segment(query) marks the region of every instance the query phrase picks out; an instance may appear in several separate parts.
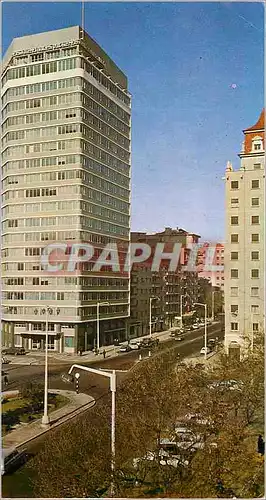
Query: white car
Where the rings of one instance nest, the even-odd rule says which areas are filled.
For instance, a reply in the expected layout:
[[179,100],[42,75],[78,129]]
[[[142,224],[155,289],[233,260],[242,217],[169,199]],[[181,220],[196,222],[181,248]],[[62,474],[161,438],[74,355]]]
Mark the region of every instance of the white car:
[[202,347],[200,351],[201,356],[202,355],[205,355],[205,351],[206,353],[207,354],[211,353],[211,350],[208,346],[207,348],[203,347]]
[[195,330],[199,328],[199,325],[196,323],[192,325],[192,329]]
[[140,346],[139,342],[135,340],[131,340],[129,343],[129,348],[130,346],[131,350],[137,350],[141,347]]

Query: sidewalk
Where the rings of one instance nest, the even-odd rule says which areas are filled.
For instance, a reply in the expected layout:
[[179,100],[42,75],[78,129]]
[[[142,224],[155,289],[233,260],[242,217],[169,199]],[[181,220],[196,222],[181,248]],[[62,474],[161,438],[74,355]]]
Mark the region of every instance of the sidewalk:
[[[49,364],[57,363],[60,362],[64,363],[74,362],[72,363],[83,362],[98,361],[103,358],[102,352],[104,348],[106,352],[106,358],[115,357],[119,354],[119,346],[109,345],[111,346],[105,346],[100,348],[100,354],[96,355],[91,351],[86,351],[82,353],[82,356],[75,354],[67,353],[49,352],[48,356]],[[37,365],[44,364],[45,352],[34,352],[30,351],[26,356],[17,356],[12,359],[12,365],[16,364],[27,365]],[[152,338],[158,338],[163,340],[167,339],[170,335],[170,330],[165,331],[152,333]],[[149,334],[145,336],[129,339],[132,340],[142,340],[145,338],[149,338]]]
[[[86,394],[77,394],[73,391],[61,390],[54,389],[49,391],[48,393],[59,394],[69,399],[69,403],[59,409],[54,411],[49,414],[50,420],[50,426],[47,428],[41,426],[41,418],[29,424],[21,424],[15,429],[2,437],[2,447],[7,448],[20,447],[24,445],[29,441],[43,434],[74,417],[85,410],[94,406],[95,402],[94,398]],[[1,394],[4,396],[5,392]]]

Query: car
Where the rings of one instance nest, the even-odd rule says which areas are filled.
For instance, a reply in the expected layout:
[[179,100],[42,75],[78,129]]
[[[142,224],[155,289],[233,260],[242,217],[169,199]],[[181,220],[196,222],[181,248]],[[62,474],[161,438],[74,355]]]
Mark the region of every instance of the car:
[[138,341],[132,340],[129,343],[129,348],[130,346],[131,350],[138,350],[140,347],[140,343]]
[[3,349],[2,352],[5,355],[25,355],[26,353],[24,347],[9,347],[11,348]]
[[119,349],[119,350],[121,353],[126,352],[128,352],[132,350],[129,344],[123,344],[125,345],[121,345]]
[[174,339],[176,341],[183,341],[184,340],[184,336],[180,335],[176,335]]
[[211,350],[208,346],[206,348],[204,347],[201,348],[200,353],[201,355],[205,355],[205,351],[207,355],[208,354],[212,351]]
[[145,338],[147,339],[143,339],[140,345],[141,348],[146,348],[153,347],[159,344],[159,339]]
[[224,390],[228,389],[232,391],[235,390],[241,391],[243,386],[243,381],[227,380],[225,381],[215,381],[208,385],[209,388],[212,389]]
[[16,448],[2,448],[1,474],[3,475],[14,470],[27,461],[27,457],[26,450],[24,450],[24,449],[20,451]]
[[172,337],[176,337],[174,336],[178,334],[180,330],[178,329],[174,329],[170,332],[170,336]]
[[9,364],[11,361],[8,359],[2,356],[2,364]]
[[199,328],[199,327],[198,323],[194,323],[192,326],[192,329],[195,330]]
[[74,376],[71,374],[65,373],[64,372],[61,376],[62,381],[66,383],[73,383],[74,381]]

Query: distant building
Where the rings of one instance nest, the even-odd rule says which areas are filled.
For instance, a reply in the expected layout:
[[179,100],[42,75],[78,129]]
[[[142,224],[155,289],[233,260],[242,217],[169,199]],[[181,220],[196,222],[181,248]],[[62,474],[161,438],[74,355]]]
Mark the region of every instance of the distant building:
[[[204,243],[198,251],[198,270],[199,276],[208,280],[214,288],[219,288],[223,291],[224,287],[224,244],[220,243]],[[211,262],[207,262],[208,260],[207,252],[214,252],[209,254],[212,255]],[[217,269],[210,270],[210,266],[215,266]],[[209,266],[209,268],[205,269],[205,266]]]
[[[181,306],[181,295],[182,297],[182,313],[185,318],[193,314],[193,309],[192,304],[198,301],[200,296],[205,288],[207,280],[203,280],[198,277],[197,269],[190,271],[185,270],[185,266],[188,262],[190,250],[189,246],[193,243],[198,243],[200,236],[178,228],[174,229],[170,228],[166,228],[163,232],[149,234],[144,232],[131,232],[131,242],[149,244],[152,250],[151,255],[144,263],[134,264],[131,274],[131,308],[130,329],[131,335],[140,335],[149,332],[150,312],[149,313],[150,302],[150,298],[154,298],[151,302],[152,318],[151,317],[152,331],[159,331],[173,326],[177,326],[180,322]],[[180,261],[175,271],[169,271],[169,261],[163,260],[159,270],[155,272],[151,270],[152,263],[157,243],[164,243],[164,252],[172,252],[174,243],[180,243],[182,246]],[[146,278],[146,286],[143,285]]]
[[225,178],[226,202],[226,237],[224,257],[225,265],[225,344],[228,349],[232,342],[237,342],[243,346],[245,337],[252,343],[255,333],[264,329],[265,295],[265,266],[264,262],[265,236],[264,230],[265,224],[265,164],[264,125],[264,109],[256,124],[244,130],[244,139],[240,159],[240,166],[239,170],[234,170],[231,163],[227,163]]

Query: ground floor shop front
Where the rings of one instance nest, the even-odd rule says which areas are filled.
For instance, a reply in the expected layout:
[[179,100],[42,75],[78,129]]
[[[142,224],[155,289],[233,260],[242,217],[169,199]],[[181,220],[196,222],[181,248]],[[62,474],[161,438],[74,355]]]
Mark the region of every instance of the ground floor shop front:
[[[75,324],[49,323],[48,328],[48,350],[53,352],[75,354],[81,351],[85,351],[92,350],[96,345],[97,329],[96,322]],[[2,347],[6,348],[11,347],[24,347],[26,351],[44,351],[46,340],[45,323],[30,322],[24,323],[8,322],[2,321]],[[127,318],[104,320],[100,321],[100,346],[108,345],[112,345],[115,339],[121,342],[127,340],[128,336],[128,323]]]

